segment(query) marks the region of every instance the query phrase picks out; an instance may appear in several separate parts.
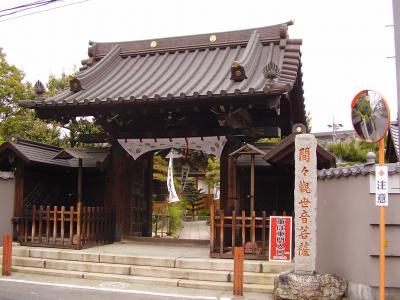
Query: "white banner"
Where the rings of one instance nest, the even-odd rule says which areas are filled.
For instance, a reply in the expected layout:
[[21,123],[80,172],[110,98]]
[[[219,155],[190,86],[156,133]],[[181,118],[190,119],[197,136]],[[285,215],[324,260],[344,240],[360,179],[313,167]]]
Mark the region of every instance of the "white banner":
[[169,202],[175,202],[179,201],[174,185],[173,174],[173,164],[174,150],[172,149],[169,155],[169,163],[167,177],[167,186],[169,194]]
[[388,170],[387,166],[376,166],[375,173],[375,194],[376,206],[388,206],[388,189],[389,191],[388,184]]
[[224,136],[219,137],[214,136],[210,137],[194,137],[182,138],[138,139],[117,139],[120,144],[135,160],[142,155],[148,152],[160,149],[174,148],[177,149],[186,149],[186,148],[200,151],[220,157],[223,149],[226,143],[226,137]]

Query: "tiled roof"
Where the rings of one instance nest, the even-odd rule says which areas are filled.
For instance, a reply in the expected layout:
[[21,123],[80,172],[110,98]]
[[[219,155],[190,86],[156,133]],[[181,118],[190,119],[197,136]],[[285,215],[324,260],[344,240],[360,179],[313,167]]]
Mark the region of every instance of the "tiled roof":
[[[318,179],[326,179],[342,177],[361,175],[374,174],[375,172],[375,164],[366,164],[364,165],[357,165],[349,167],[345,167],[325,169],[318,171]],[[391,175],[396,173],[400,173],[400,163],[393,163],[385,165],[388,166],[388,174]]]
[[[0,155],[3,151],[10,150],[26,163],[37,163],[44,164],[67,167],[78,167],[78,159],[52,159],[63,149],[59,147],[41,143],[34,142],[23,139],[16,139],[15,141],[3,143],[0,147]],[[110,153],[110,147],[105,147],[103,148],[78,148],[80,152],[84,152],[91,158],[83,159],[83,167],[90,168],[96,168],[98,163],[102,164]]]
[[[28,107],[87,105],[106,103],[138,103],[177,99],[192,99],[216,96],[220,97],[231,96],[284,93],[290,91],[301,79],[301,55],[300,50],[301,40],[288,39],[288,23],[272,26],[246,30],[211,34],[141,41],[113,43],[93,43],[89,51],[89,59],[83,61],[84,67],[74,80],[76,92],[68,90],[46,100],[22,101],[21,105]],[[247,79],[238,82],[231,79],[231,67],[234,61],[238,61],[244,68]],[[216,36],[216,41],[212,43],[212,35]],[[299,83],[300,93],[302,98],[302,87]]]
[[392,140],[396,154],[397,158],[400,158],[399,147],[399,130],[397,122],[395,122],[390,124],[390,132]]

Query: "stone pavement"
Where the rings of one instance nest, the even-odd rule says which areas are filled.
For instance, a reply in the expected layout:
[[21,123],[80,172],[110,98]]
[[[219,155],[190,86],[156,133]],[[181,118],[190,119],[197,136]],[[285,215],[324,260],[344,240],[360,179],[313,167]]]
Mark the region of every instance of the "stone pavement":
[[190,222],[183,222],[182,230],[181,231],[179,237],[179,239],[204,240],[209,240],[210,238],[210,229],[209,225],[206,224],[206,221],[192,221]]

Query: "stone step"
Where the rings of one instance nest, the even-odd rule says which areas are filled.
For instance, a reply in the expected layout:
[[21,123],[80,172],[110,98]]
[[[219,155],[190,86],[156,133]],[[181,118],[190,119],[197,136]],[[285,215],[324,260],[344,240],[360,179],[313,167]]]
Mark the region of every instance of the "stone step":
[[[73,250],[38,248],[32,248],[19,246],[13,248],[13,255],[19,257],[27,257],[47,259],[58,260],[64,260],[84,262],[104,263],[113,264],[130,265],[147,266],[164,267],[186,269],[212,270],[227,271],[233,271],[233,259],[192,258],[188,257],[158,257],[141,255],[137,256],[104,253],[95,253]],[[278,273],[293,270],[293,263],[284,263],[255,260],[256,261],[248,260],[244,262],[244,272],[269,273]],[[3,252],[0,247],[0,254]]]
[[[75,271],[58,270],[41,268],[14,266],[12,268],[13,272],[17,272],[41,275],[46,275],[62,277],[77,278],[106,281],[115,281],[139,284],[145,284],[183,287],[188,288],[192,288],[216,290],[221,290],[232,291],[234,285],[230,282],[224,282],[204,281],[181,279],[151,277],[127,275],[96,273],[90,273]],[[248,284],[244,284],[244,292],[268,293],[273,294],[273,285]]]
[[[126,265],[119,264],[99,263],[59,260],[24,257],[13,257],[12,265],[16,266],[38,268],[42,268],[50,270],[61,270],[77,272],[94,273],[99,273],[119,275],[128,275],[148,277],[182,279],[203,281],[232,282],[233,271],[208,270],[190,269],[172,268],[148,266]],[[255,284],[273,284],[274,279],[277,275],[274,273],[262,273],[244,272],[244,283]]]

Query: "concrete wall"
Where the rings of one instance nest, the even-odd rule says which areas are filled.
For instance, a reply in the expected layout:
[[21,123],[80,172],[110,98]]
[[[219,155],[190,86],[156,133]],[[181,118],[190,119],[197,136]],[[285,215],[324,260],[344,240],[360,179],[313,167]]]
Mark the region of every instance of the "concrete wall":
[[[333,273],[343,277],[354,285],[361,287],[366,287],[373,290],[379,283],[378,263],[379,247],[379,208],[375,206],[375,195],[370,192],[370,182],[374,182],[373,175],[359,175],[355,176],[343,176],[336,178],[322,179],[318,180],[317,229],[317,256],[316,266],[317,272],[326,273]],[[396,194],[389,194],[389,205],[386,211],[386,238],[389,242],[386,251],[386,287],[393,288],[400,288],[400,196],[398,189]],[[391,176],[390,180],[395,187],[400,187],[400,181],[399,174]],[[375,299],[363,296],[359,299]]]
[[13,216],[14,204],[15,182],[13,177],[9,177],[10,174],[5,174],[7,173],[0,172],[0,247],[3,243],[3,235],[12,235],[12,231],[13,231],[11,219]]

